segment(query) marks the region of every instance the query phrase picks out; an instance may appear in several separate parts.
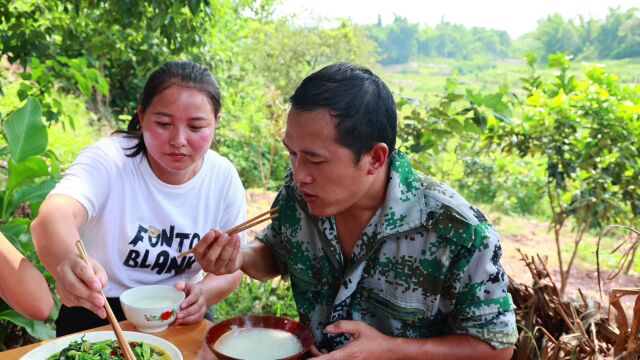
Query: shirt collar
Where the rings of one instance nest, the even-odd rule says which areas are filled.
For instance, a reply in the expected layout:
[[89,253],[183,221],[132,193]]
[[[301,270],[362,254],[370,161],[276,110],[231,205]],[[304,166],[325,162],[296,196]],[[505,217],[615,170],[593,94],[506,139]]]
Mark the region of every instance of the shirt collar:
[[381,236],[407,231],[423,224],[425,217],[425,203],[421,185],[418,176],[412,168],[409,160],[400,150],[395,150],[391,155],[391,164],[386,196],[385,200],[382,206]]

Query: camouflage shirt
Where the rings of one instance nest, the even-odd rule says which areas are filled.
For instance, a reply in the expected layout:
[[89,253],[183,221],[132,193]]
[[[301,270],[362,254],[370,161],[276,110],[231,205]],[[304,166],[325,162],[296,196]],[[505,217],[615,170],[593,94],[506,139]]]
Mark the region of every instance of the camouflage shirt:
[[408,159],[397,150],[392,156],[392,167],[385,200],[357,241],[351,259],[345,260],[342,255],[334,217],[319,218],[310,214],[289,172],[273,206],[280,206],[279,216],[257,239],[267,244],[273,252],[281,274],[289,277],[301,320],[312,328],[317,346],[330,350],[341,347],[349,341],[347,335],[331,335],[323,330],[328,324],[342,319],[363,321],[386,335],[411,338],[425,338],[454,334],[467,334],[478,338],[497,348],[513,347],[517,337],[513,303],[507,291],[508,279],[500,263],[501,249],[498,234],[479,210],[468,203],[450,187],[414,172]]

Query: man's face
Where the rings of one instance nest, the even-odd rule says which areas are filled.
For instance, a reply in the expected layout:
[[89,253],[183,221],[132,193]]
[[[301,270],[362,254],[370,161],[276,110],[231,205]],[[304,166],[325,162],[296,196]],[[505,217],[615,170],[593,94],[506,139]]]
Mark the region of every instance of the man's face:
[[333,216],[349,209],[363,199],[364,195],[373,181],[373,176],[368,174],[368,154],[364,154],[357,164],[354,155],[349,149],[337,143],[336,119],[325,108],[312,111],[299,111],[291,110],[288,115],[284,143],[288,150],[295,181],[299,186],[301,192],[312,214],[319,217]]

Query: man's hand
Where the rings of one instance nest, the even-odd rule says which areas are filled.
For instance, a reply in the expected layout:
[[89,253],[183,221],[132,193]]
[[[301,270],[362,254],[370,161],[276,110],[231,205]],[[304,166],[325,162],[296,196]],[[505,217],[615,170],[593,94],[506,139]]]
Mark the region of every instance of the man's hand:
[[394,338],[383,334],[372,327],[360,321],[340,320],[324,328],[327,332],[336,334],[341,333],[351,334],[352,341],[342,348],[329,353],[323,354],[323,350],[312,349],[312,353],[319,360],[350,359],[393,359],[393,346]]
[[233,273],[241,268],[243,260],[242,253],[240,250],[240,238],[238,234],[231,236],[216,229],[208,232],[198,243],[194,248],[195,259],[200,265],[204,271],[216,275],[224,275]]
[[487,343],[470,335],[460,334],[455,334],[425,339],[414,339],[386,336],[363,322],[342,320],[328,326],[324,329],[330,333],[345,333],[351,335],[352,341],[342,348],[326,354],[324,349],[311,348],[311,354],[321,360],[348,359],[456,359],[472,360],[479,359],[484,360],[489,359],[493,360],[510,359],[513,353],[513,348],[507,348],[496,350]]

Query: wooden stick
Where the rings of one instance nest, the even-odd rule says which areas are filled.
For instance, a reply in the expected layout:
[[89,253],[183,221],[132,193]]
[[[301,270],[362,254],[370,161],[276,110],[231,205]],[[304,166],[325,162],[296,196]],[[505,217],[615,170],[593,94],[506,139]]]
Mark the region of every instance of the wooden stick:
[[[107,299],[102,290],[100,290],[100,294],[101,294],[105,301],[104,306],[107,313],[108,319],[113,329],[124,356],[126,360],[136,360],[135,356],[126,339],[119,325],[118,321],[113,312]],[[76,246],[81,257],[84,262],[88,265],[93,273],[93,269],[88,256],[81,240],[76,240]]]
[[261,213],[246,221],[226,231],[226,233],[230,234],[235,231],[239,228],[251,223],[254,221],[259,219],[265,216],[273,213],[280,209],[277,207]]
[[261,219],[252,223],[247,224],[242,226],[237,226],[234,230],[230,231],[227,232],[229,236],[239,233],[266,221],[274,219],[278,217],[278,213],[269,217]]
[[[267,215],[271,214],[279,210],[279,206],[271,209],[256,216],[224,232],[230,236],[239,233],[257,225],[263,222],[277,218],[279,214],[275,214],[265,218],[261,218]],[[194,249],[190,249],[183,252],[178,255],[177,258],[181,258],[192,253],[193,253]]]

